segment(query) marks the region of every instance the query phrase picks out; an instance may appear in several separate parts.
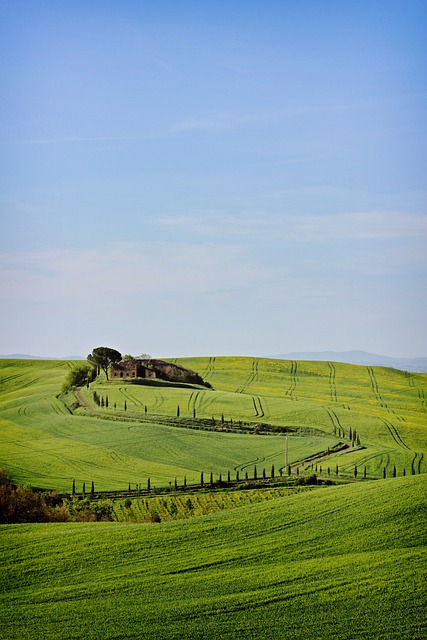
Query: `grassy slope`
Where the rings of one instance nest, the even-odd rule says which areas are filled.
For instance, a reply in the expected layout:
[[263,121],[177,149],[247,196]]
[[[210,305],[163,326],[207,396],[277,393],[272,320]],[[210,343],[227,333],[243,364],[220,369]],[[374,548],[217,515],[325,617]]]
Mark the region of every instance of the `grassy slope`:
[[[323,450],[337,442],[333,427],[357,430],[365,449],[329,459],[331,469],[338,461],[341,472],[352,474],[354,464],[367,466],[368,476],[381,477],[384,466],[390,474],[395,464],[399,475],[426,471],[426,444],[427,376],[401,372],[390,369],[317,362],[294,362],[253,358],[211,358],[179,359],[182,364],[198,371],[213,385],[215,390],[136,386],[115,382],[92,385],[100,393],[109,395],[110,406],[117,401],[116,416],[142,415],[146,404],[153,422],[141,424],[97,419],[83,414],[71,415],[56,397],[71,363],[64,362],[11,360],[0,361],[0,465],[8,466],[17,480],[68,491],[73,477],[80,483],[94,480],[97,488],[122,488],[129,483],[144,483],[149,475],[153,484],[164,485],[176,477],[182,480],[185,474],[189,482],[198,481],[201,471],[225,474],[237,467],[251,471],[256,462],[260,473],[264,465],[268,473],[273,462],[277,468],[284,463],[284,439],[278,436],[264,437],[191,431],[156,424],[156,416],[175,415],[179,403],[182,415],[212,416],[280,424],[321,428],[330,437],[290,438],[290,461],[294,462],[306,455]],[[126,413],[119,410],[125,398],[129,409]]]
[[107,524],[9,525],[1,529],[2,636],[6,640],[14,639],[141,638],[286,638],[301,639],[395,638],[412,640],[427,637],[424,606],[426,594],[425,567],[426,518],[425,503],[425,475],[321,489],[191,520],[150,525]]

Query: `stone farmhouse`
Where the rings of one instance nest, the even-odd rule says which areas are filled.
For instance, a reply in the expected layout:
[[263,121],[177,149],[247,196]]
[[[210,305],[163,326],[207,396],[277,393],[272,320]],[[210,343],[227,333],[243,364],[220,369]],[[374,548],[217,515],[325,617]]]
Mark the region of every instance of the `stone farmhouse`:
[[135,359],[122,360],[120,363],[111,363],[111,379],[135,378],[156,379],[164,380],[172,382],[177,382],[203,385],[205,384],[201,376],[197,373],[193,371],[176,364],[154,359]]
[[144,361],[137,359],[130,359],[111,364],[111,373],[110,375],[111,379],[124,378],[156,378],[156,371],[153,369],[146,366]]

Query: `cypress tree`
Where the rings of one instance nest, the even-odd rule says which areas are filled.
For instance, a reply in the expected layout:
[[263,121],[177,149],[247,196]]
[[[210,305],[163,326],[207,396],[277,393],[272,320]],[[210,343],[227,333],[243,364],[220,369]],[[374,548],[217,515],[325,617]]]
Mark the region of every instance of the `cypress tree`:
[[147,491],[150,492],[151,490],[151,486],[150,477],[148,477],[147,482]]
[[185,475],[184,477],[184,488],[186,488],[187,484],[187,480]]
[[131,489],[131,485],[129,481],[128,486],[128,490],[130,493]]
[[125,399],[124,404],[124,411],[128,410],[127,409],[127,403]]
[[94,481],[92,481],[91,486],[91,495],[93,496],[95,491],[94,488]]
[[264,467],[263,470],[263,479],[266,479],[266,472]]
[[340,475],[339,474],[339,468],[337,463],[336,465],[336,476]]
[[177,417],[180,417],[180,407],[181,406],[177,405]]
[[203,470],[201,473],[201,476],[200,483],[203,488],[204,482],[204,477]]
[[174,485],[175,490],[177,490],[178,485],[177,484],[177,479],[175,476]]
[[366,468],[366,464],[364,467],[364,476],[363,476],[366,480],[366,475],[367,471]]
[[406,468],[404,468],[403,471],[403,476],[406,476]]
[[271,468],[271,477],[273,480],[275,476],[275,472],[274,463]]
[[147,408],[147,404],[146,406],[145,404],[144,409],[145,414],[147,414],[148,409]]
[[357,478],[357,472],[358,474],[357,467],[355,464],[354,471],[354,478]]
[[254,469],[254,480],[258,479],[257,478],[257,468],[255,464]]
[[245,475],[245,480],[248,481],[248,473],[246,470]]
[[224,416],[222,413],[221,419],[221,423],[224,424]]
[[83,482],[82,491],[83,495],[85,495],[85,482]]
[[72,494],[74,497],[75,493],[76,487],[75,479],[73,479],[72,486]]
[[386,467],[384,467],[383,470],[383,479],[386,479]]
[[240,479],[239,476],[239,472],[237,469],[236,474],[236,480],[238,483]]
[[211,470],[210,475],[210,485],[213,486],[213,473]]
[[104,397],[102,395],[101,400],[101,407],[104,407],[105,405],[104,401]]
[[230,471],[228,471],[227,477],[227,481],[229,485],[231,481]]
[[193,417],[195,420],[196,416],[196,409],[194,406],[193,411]]
[[296,469],[296,475],[299,476],[299,466],[297,466]]
[[396,477],[397,472],[396,471],[396,467],[394,464],[393,471],[393,477]]
[[107,394],[105,401],[105,405],[107,409],[109,405],[108,396]]

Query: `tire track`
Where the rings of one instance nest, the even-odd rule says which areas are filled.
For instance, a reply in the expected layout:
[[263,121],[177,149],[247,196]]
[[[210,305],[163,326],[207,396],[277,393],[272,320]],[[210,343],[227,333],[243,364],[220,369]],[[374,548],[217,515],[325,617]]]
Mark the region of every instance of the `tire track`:
[[205,381],[212,378],[213,375],[215,370],[215,360],[216,360],[215,356],[211,356],[208,361],[206,369],[203,375],[203,378]]
[[367,369],[369,376],[372,390],[374,394],[376,400],[381,407],[387,409],[387,404],[385,404],[379,392],[378,384],[373,370],[371,367],[367,367]]
[[235,393],[245,393],[246,388],[251,385],[258,380],[259,374],[259,359],[253,359],[252,361],[250,373],[245,381],[242,386],[236,389]]
[[386,426],[390,433],[390,434],[397,445],[409,451],[413,451],[406,444],[402,439],[396,427],[388,420],[381,418],[378,419]]
[[376,399],[376,400],[381,407],[387,410],[387,412],[395,416],[400,422],[404,422],[404,419],[398,415],[396,413],[394,410],[389,408],[387,404],[383,399],[380,393],[378,383],[374,372],[372,367],[366,367],[370,378],[371,387]]
[[[417,460],[418,454],[416,451],[414,454],[414,456],[411,462],[411,469],[412,475],[416,475],[415,464]],[[418,467],[419,469],[420,464],[420,462]]]
[[255,412],[255,417],[260,418],[265,416],[265,412],[264,412],[260,397],[253,394],[252,399]]
[[194,415],[196,414],[199,397],[201,392],[197,390],[191,393],[188,400],[188,411]]
[[266,457],[262,456],[262,457],[257,456],[257,458],[252,460],[235,466],[234,469],[236,471],[242,471],[247,468],[252,466],[253,465],[264,462]]
[[339,418],[334,410],[327,407],[324,407],[324,408],[328,414],[334,428],[334,430],[338,430],[343,432],[345,438],[345,431],[341,423]]
[[329,372],[329,383],[331,400],[334,404],[338,402],[336,386],[336,369],[333,363],[332,362],[328,362]]
[[425,393],[423,389],[418,389],[418,396],[421,401],[422,409],[425,413],[427,410],[427,405],[426,400]]
[[293,400],[297,401],[299,399],[293,395],[298,383],[298,376],[297,374],[298,370],[298,366],[297,361],[292,361],[291,365],[290,378],[290,386],[286,392],[286,396],[287,394],[289,396],[291,400]]

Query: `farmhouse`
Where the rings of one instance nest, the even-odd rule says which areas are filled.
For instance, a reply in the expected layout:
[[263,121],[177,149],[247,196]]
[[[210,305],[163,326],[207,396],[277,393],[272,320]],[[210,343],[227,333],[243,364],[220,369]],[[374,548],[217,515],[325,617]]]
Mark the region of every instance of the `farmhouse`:
[[111,368],[111,378],[156,378],[156,371],[145,364],[145,361],[138,359],[129,359],[116,363],[112,363]]
[[201,376],[197,373],[179,365],[160,360],[152,359],[140,359],[137,358],[124,360],[118,363],[111,363],[111,379],[126,378],[135,378],[158,379],[175,382],[203,385],[205,384]]

